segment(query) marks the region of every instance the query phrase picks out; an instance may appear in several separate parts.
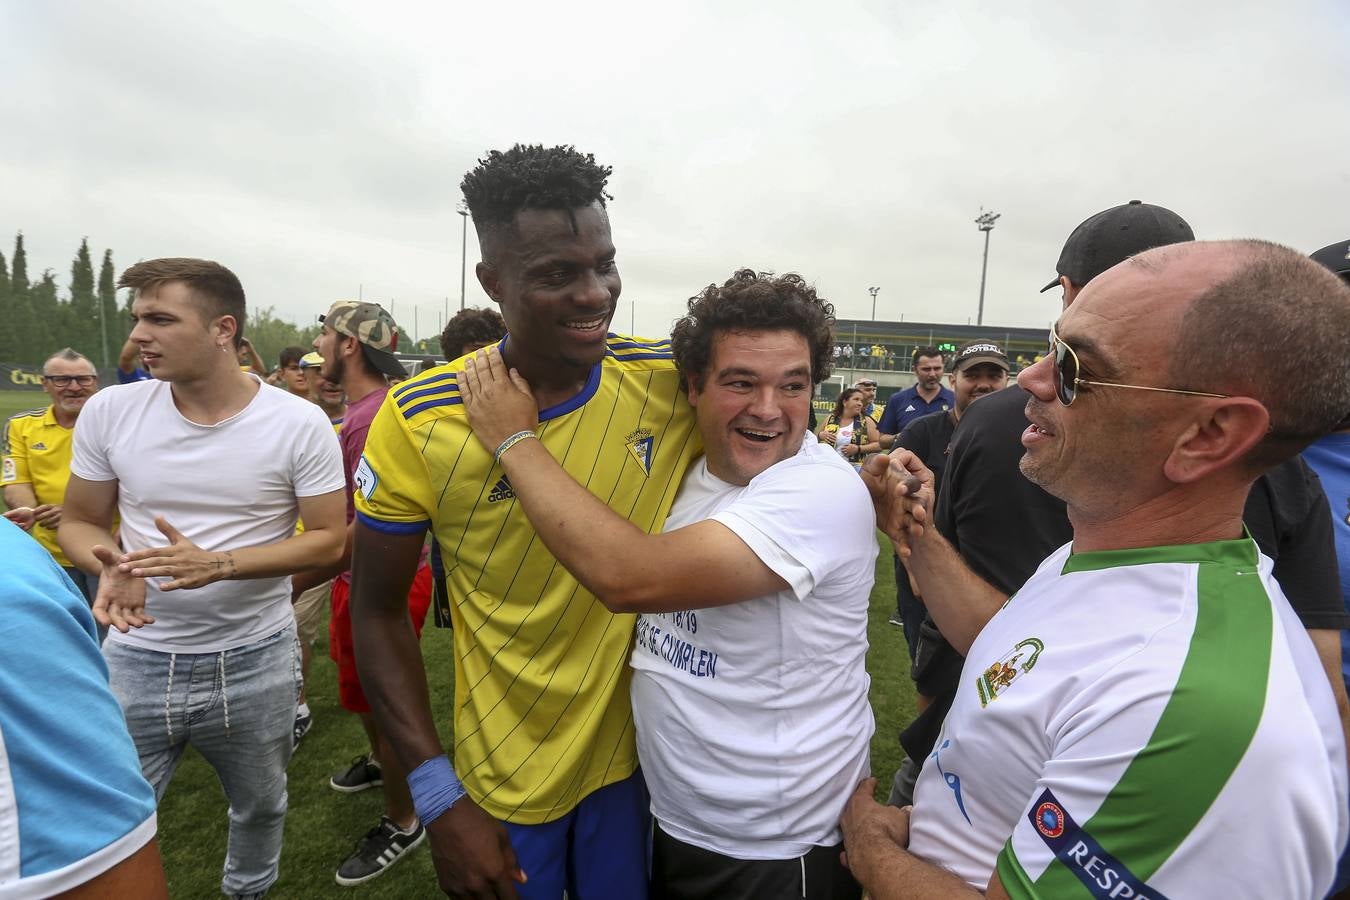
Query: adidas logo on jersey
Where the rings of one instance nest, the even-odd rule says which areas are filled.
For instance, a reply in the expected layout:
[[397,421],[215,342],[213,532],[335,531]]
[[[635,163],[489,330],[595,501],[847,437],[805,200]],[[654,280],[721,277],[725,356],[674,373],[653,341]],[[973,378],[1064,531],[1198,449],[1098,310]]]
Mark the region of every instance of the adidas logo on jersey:
[[488,496],[488,502],[492,503],[515,498],[514,492],[505,474],[493,487]]
[[44,442],[40,441],[32,445],[31,449],[36,450],[46,450],[47,448]]

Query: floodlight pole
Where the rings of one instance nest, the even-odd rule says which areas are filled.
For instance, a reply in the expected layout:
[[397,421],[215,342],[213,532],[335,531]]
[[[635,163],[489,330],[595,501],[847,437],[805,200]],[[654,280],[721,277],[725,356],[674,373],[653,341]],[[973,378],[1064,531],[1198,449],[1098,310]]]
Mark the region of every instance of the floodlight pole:
[[985,212],[981,207],[981,212],[975,221],[980,231],[984,232],[985,238],[980,287],[977,318],[977,325],[982,325],[987,268],[989,241],[990,233],[1001,214],[993,212]]
[[462,218],[461,266],[461,311],[465,309],[466,262],[467,256],[467,223],[469,215],[469,211],[466,204],[461,201],[456,211]]
[[880,289],[879,285],[867,288],[872,298],[872,320],[876,322],[876,299]]

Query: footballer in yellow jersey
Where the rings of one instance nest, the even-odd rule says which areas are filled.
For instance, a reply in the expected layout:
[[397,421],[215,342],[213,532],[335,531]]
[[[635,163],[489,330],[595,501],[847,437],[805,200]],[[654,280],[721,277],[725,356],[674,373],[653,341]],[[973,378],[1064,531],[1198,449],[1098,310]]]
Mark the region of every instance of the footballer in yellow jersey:
[[[423,373],[392,390],[372,424],[356,480],[352,613],[359,675],[377,722],[406,769],[415,809],[427,832],[441,889],[453,895],[645,899],[649,803],[637,763],[629,689],[634,617],[609,613],[539,542],[496,458],[472,433],[457,392],[461,359]],[[686,469],[702,450],[667,342],[635,339],[608,333],[622,287],[605,204],[609,170],[572,147],[516,146],[481,159],[462,184],[483,255],[475,273],[485,293],[499,306],[508,334],[500,343],[500,357],[532,385],[543,445],[578,482],[643,530],[660,531]],[[456,706],[452,771],[432,720],[424,670],[406,611],[389,600],[404,595],[428,529],[440,548],[454,629]]]
[[[455,383],[462,359],[414,378],[394,389],[373,422],[357,478],[357,509],[364,525],[377,530],[431,529],[442,550],[454,629],[456,665],[455,769],[476,802],[500,820],[530,824],[551,821],[597,788],[629,776],[637,765],[628,692],[633,616],[610,614],[559,564],[537,538],[501,468],[473,437]],[[539,438],[571,476],[643,530],[660,531],[686,467],[702,452],[691,409],[681,392],[668,342],[647,342],[614,335],[581,395],[540,412]]]

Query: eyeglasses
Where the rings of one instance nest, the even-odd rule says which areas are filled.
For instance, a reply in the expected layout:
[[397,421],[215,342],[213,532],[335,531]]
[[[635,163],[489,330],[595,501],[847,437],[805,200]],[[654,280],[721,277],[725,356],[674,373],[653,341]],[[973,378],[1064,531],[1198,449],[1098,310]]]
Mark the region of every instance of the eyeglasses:
[[1061,339],[1052,325],[1050,332],[1049,355],[1053,357],[1056,393],[1059,400],[1066,407],[1071,405],[1076,398],[1078,385],[1088,385],[1098,387],[1112,387],[1224,399],[1231,395],[1109,382],[1092,381],[1078,377],[1081,370],[1080,362],[1074,350]]
[[95,375],[42,375],[43,379],[48,382],[57,387],[67,387],[72,381],[82,387],[87,387],[93,385],[97,380]]

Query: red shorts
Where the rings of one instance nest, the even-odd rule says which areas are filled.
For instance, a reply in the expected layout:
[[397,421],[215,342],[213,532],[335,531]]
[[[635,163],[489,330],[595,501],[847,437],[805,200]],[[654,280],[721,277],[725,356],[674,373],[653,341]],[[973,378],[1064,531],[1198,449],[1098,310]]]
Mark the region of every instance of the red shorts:
[[[357,670],[349,606],[350,584],[342,579],[334,579],[332,586],[332,613],[329,625],[329,651],[338,668],[339,702],[344,709],[357,713],[370,712],[370,706],[361,686]],[[432,575],[428,565],[422,564],[417,571],[408,596],[409,611],[415,633],[420,636],[430,603],[432,592]]]

